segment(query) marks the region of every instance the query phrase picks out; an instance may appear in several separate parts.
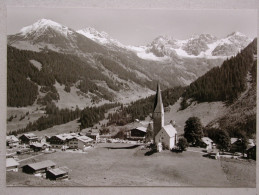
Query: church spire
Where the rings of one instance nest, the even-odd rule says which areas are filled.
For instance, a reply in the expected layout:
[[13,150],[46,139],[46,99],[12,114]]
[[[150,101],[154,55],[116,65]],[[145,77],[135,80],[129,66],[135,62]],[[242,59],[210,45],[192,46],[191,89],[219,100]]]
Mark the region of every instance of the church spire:
[[164,112],[163,104],[162,99],[160,87],[159,82],[157,85],[157,91],[154,105],[154,109],[153,112],[161,113]]
[[162,99],[160,87],[159,82],[157,86],[157,91],[154,104],[153,117],[153,125],[154,137],[154,141],[157,134],[161,129],[164,125],[164,111]]

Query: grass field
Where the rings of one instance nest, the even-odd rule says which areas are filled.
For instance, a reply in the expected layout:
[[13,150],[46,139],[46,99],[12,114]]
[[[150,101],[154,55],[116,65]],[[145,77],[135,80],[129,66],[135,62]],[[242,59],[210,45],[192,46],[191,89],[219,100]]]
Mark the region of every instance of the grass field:
[[[70,152],[58,152],[50,154],[45,154],[34,158],[36,162],[49,159],[55,162],[59,166],[68,166],[70,181],[55,182],[40,178],[20,172],[16,173],[7,172],[7,185],[44,186],[197,186],[220,187],[255,187],[255,171],[256,169],[255,162],[242,161],[215,160],[202,157],[201,153],[195,152],[173,153],[169,151],[164,151],[161,153],[155,153],[151,155],[145,155],[149,150],[140,150],[140,148],[128,144],[112,143],[107,144],[100,144],[86,153]],[[30,158],[28,161],[21,162],[21,166],[34,161]]]

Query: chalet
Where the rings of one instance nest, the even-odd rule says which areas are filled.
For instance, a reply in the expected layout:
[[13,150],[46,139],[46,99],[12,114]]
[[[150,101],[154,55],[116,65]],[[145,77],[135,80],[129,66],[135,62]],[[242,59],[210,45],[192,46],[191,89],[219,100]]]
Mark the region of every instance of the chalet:
[[86,135],[87,136],[91,138],[96,141],[98,141],[100,138],[100,134],[98,129],[92,129],[92,130],[87,132]]
[[68,178],[68,171],[65,170],[61,168],[57,168],[53,169],[50,169],[46,171],[46,178],[52,180],[60,180]]
[[[237,138],[231,138],[231,140],[230,138],[231,142],[230,151],[232,152],[243,152],[243,148],[241,139]],[[248,141],[247,145],[247,149],[251,148],[251,147],[255,146],[253,139],[249,139],[246,141]]]
[[166,147],[164,148],[167,148],[171,150],[172,148],[176,146],[177,140],[177,132],[175,128],[170,124],[169,125],[163,126],[161,130],[159,131],[155,137],[155,142],[157,143],[161,142],[160,143]]
[[69,141],[69,140],[73,139],[73,138],[78,136],[78,134],[72,133],[70,134],[63,134],[55,135],[49,138],[48,141],[52,146],[53,147],[60,148],[64,145],[67,145]]
[[8,135],[10,136],[6,136],[6,146],[13,147],[15,147],[19,145],[19,139],[13,135]]
[[75,137],[69,140],[68,143],[69,148],[76,149],[83,149],[87,146],[90,146],[93,142],[94,140],[92,138],[85,136],[77,136],[79,137]]
[[26,154],[31,152],[32,150],[29,148],[25,148],[21,149],[15,152],[20,155],[21,154]]
[[34,151],[37,152],[43,150],[47,148],[51,148],[49,147],[52,146],[46,143],[42,143],[37,142],[30,144],[30,148]]
[[55,168],[55,163],[49,160],[45,160],[47,161],[37,162],[39,163],[28,164],[22,167],[22,171],[29,174],[44,173],[51,168]]
[[247,155],[247,158],[251,159],[256,160],[256,145],[252,147],[251,147],[246,151]]
[[39,141],[38,140],[38,138],[35,134],[31,133],[26,133],[28,134],[24,134],[21,136],[19,138],[21,142],[22,143],[29,144],[35,142]]
[[18,172],[18,168],[19,164],[17,161],[12,158],[7,158],[6,161],[6,171],[11,171]]
[[147,128],[145,127],[137,127],[133,129],[132,129],[128,132],[127,137],[129,139],[140,140],[144,140],[146,135]]
[[213,145],[214,145],[212,140],[208,137],[202,137],[201,140],[202,144],[201,142],[202,147],[205,147],[207,149],[205,150],[209,150],[213,149]]

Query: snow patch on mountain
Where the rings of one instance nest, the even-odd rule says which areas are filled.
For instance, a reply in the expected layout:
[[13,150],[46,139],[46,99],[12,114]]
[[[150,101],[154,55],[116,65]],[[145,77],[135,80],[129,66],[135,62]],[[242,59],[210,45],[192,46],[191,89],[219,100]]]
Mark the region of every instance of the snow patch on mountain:
[[69,34],[73,34],[73,31],[69,29],[69,28],[51,20],[47,19],[41,19],[33,24],[22,28],[19,33],[21,33],[21,35],[25,35],[30,34],[36,32],[40,33],[45,30],[49,27],[50,27],[60,33],[64,35],[64,36],[68,36]]

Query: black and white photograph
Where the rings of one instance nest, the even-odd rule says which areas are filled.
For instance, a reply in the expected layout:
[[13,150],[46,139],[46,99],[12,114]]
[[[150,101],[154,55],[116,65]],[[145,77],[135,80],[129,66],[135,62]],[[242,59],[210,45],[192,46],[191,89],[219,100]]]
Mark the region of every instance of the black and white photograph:
[[20,7],[11,6],[6,9],[7,56],[6,145],[6,186],[47,187],[152,187],[203,187],[256,188],[256,109],[257,77],[257,9],[161,9],[62,7]]

